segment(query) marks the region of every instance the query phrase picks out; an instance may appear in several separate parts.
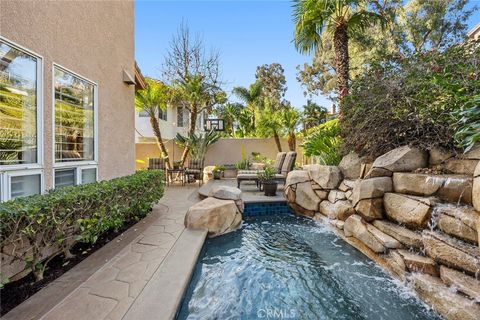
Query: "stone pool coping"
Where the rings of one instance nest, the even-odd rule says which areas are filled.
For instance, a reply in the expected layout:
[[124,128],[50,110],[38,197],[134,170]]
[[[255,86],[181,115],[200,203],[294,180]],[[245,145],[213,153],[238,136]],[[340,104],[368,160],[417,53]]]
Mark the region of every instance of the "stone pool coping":
[[[283,190],[283,186],[279,183],[276,196],[268,197],[263,194],[263,191],[258,190],[256,186],[255,182],[246,181],[241,184],[240,188],[242,191],[242,200],[246,203],[273,202],[286,202]],[[210,191],[213,187],[220,186],[224,186],[237,187],[237,183],[236,179],[222,179],[220,180],[211,180],[207,182],[199,188],[198,192],[200,197],[204,198],[208,197]]]
[[190,279],[207,234],[207,230],[186,230],[183,224],[186,211],[193,204],[199,201],[197,187],[174,187],[167,188],[164,196],[156,206],[151,214],[74,267],[59,278],[2,317],[1,319],[63,319],[75,320],[106,319],[110,320],[129,319],[170,319],[174,317]]

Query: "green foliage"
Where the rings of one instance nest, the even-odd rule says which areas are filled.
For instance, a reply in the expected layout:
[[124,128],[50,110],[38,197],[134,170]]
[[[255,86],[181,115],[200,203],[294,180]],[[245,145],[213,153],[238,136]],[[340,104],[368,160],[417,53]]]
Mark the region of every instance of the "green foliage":
[[475,111],[458,114],[480,93],[480,69],[478,63],[480,56],[479,42],[470,42],[451,47],[443,52],[433,51],[423,54],[417,54],[408,59],[392,59],[390,63],[375,64],[352,82],[350,94],[344,101],[345,112],[342,121],[342,140],[345,151],[354,151],[360,154],[376,157],[394,148],[404,145],[412,145],[427,149],[438,146],[450,149],[455,146],[453,134],[459,120],[458,116],[467,116],[459,123],[468,125],[456,136],[463,141],[463,134],[470,136],[475,128]]
[[309,157],[314,157],[320,164],[329,165],[337,165],[341,162],[340,145],[340,129],[338,123],[338,119],[334,119],[309,130],[307,135],[303,142],[302,146],[304,150],[304,154]]
[[243,159],[238,162],[237,161],[236,165],[235,165],[238,170],[248,170],[250,166],[250,160],[248,159]]
[[[154,204],[163,196],[163,172],[155,170],[149,171],[144,170],[125,177],[117,178],[112,180],[56,189],[45,194],[19,198],[0,204],[0,246],[3,253],[25,262],[34,274],[37,280],[41,280],[45,269],[49,261],[61,252],[67,257],[71,256],[69,250],[73,245],[77,241],[94,243],[102,233],[112,229],[117,229],[127,222],[136,221],[148,214]],[[47,257],[43,256],[47,250],[52,253]]]
[[[467,9],[467,0],[390,0],[388,1],[371,1],[367,9],[382,16],[387,23],[383,25],[371,25],[363,32],[350,33],[349,41],[350,79],[362,74],[364,68],[374,63],[395,57],[407,58],[416,53],[424,53],[430,50],[442,50],[451,45],[464,40],[468,26],[466,22],[476,9],[475,5]],[[322,50],[316,50],[312,62],[299,68],[298,79],[305,88],[305,93],[312,94],[330,94],[335,88],[336,79],[334,46],[330,35],[323,33],[318,39],[318,46]]]
[[274,179],[276,173],[277,173],[274,167],[270,165],[267,165],[264,170],[258,172],[257,175],[260,181],[261,180],[263,182],[267,182],[273,180],[273,177]]
[[176,137],[176,141],[181,147],[185,147],[188,143],[189,147],[189,153],[192,159],[204,159],[207,151],[210,146],[215,143],[221,138],[220,134],[214,131],[210,131],[206,133],[197,135],[195,133],[187,137],[177,133]]
[[301,115],[301,120],[303,124],[304,129],[307,130],[314,127],[319,125],[325,122],[328,116],[328,112],[326,108],[318,105],[310,100],[307,100],[307,104],[303,106],[303,111]]
[[467,152],[477,143],[480,142],[480,95],[476,95],[469,100],[465,105],[464,108],[458,111],[457,115],[460,119],[457,124],[457,128],[454,137],[457,143]]

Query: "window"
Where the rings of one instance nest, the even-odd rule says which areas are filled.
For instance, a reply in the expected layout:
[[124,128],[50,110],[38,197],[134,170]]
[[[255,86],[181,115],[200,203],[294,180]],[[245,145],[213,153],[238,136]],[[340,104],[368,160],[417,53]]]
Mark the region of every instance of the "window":
[[166,121],[167,121],[167,108],[163,109],[165,110],[159,109],[159,119]]
[[8,171],[0,174],[0,201],[5,201],[20,197],[43,193],[42,192],[43,188],[43,180],[42,173],[41,169],[36,169],[34,170],[24,170]]
[[149,117],[149,116],[148,112],[144,111],[140,111],[139,113],[139,117]]
[[41,100],[41,86],[39,82],[41,78],[41,59],[15,46],[8,43],[0,38],[0,166],[27,165],[40,163],[39,138],[41,134],[40,130],[41,122],[40,106]]
[[90,166],[83,167],[67,168],[55,169],[55,188],[63,187],[68,186],[72,186],[80,184],[92,183],[97,181],[97,168]]
[[55,110],[55,163],[95,161],[95,94],[96,86],[92,83],[73,74],[55,65],[54,70]]
[[187,127],[188,125],[189,116],[189,112],[187,108],[181,107],[177,107],[177,126],[180,127]]

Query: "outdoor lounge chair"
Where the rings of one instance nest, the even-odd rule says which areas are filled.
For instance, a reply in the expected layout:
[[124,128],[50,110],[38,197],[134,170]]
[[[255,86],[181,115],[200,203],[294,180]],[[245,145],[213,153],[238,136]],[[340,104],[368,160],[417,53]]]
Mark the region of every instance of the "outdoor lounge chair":
[[190,182],[190,177],[193,176],[195,180],[199,180],[199,185],[204,182],[203,181],[203,169],[204,171],[203,163],[203,159],[190,159],[189,161],[188,159],[188,164],[184,172],[186,179],[187,182]]
[[[295,163],[297,152],[290,152],[286,153],[282,152],[277,154],[277,158],[274,166],[278,173],[276,175],[274,180],[281,181],[285,181],[287,173],[292,170]],[[240,188],[240,183],[243,181],[255,181],[258,187],[261,189],[261,184],[258,177],[258,172],[262,171],[254,171],[256,172],[245,173],[241,173],[237,175],[237,187]]]

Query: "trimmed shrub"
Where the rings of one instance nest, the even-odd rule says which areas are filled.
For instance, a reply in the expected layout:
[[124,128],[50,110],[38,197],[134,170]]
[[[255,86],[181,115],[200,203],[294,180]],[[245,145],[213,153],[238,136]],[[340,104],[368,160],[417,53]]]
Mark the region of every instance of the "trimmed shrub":
[[58,254],[63,252],[66,258],[71,257],[69,250],[76,241],[94,243],[103,232],[117,229],[127,222],[136,221],[145,216],[150,212],[153,206],[163,195],[163,171],[151,170],[153,171],[140,171],[131,175],[110,180],[52,190],[44,195],[37,195],[16,199],[0,204],[0,246],[2,254],[24,261],[26,268],[30,268],[37,280],[41,280],[45,269],[49,261]]
[[341,162],[340,145],[340,129],[338,123],[338,119],[334,119],[310,129],[308,131],[301,146],[304,150],[304,154],[309,157],[314,157],[320,164],[327,165],[337,165]]
[[433,51],[404,58],[393,58],[385,62],[370,67],[363,74],[352,81],[350,93],[344,100],[344,112],[341,123],[342,133],[342,142],[344,151],[354,151],[360,154],[376,157],[402,145],[411,145],[426,149],[438,146],[451,149],[456,146],[454,135],[459,122],[459,112],[472,98],[480,93],[480,53],[478,42],[469,42],[447,48],[444,52]]

